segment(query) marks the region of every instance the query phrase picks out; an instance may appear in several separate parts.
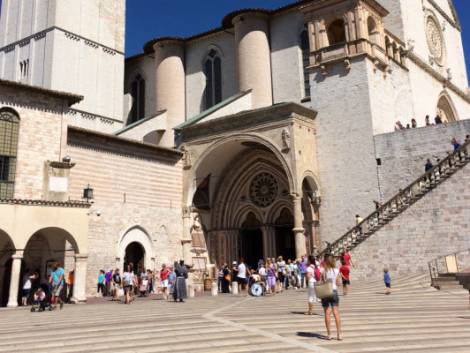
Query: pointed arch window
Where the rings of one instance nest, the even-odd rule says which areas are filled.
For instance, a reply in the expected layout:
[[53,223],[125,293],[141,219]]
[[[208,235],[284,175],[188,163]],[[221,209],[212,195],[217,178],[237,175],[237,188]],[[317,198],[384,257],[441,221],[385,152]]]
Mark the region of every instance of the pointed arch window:
[[206,83],[204,99],[205,99],[205,110],[221,102],[222,100],[222,79],[221,66],[222,64],[220,56],[215,49],[211,49],[204,62],[204,66],[203,70],[206,78]]
[[308,67],[310,64],[310,47],[308,33],[307,29],[305,29],[301,32],[300,39],[300,45],[302,53],[303,70],[304,88],[304,98],[307,98],[311,96],[311,92],[309,78],[309,72]]
[[10,199],[14,197],[14,187],[16,168],[17,151],[19,131],[19,123],[20,121],[18,115],[8,109],[0,109],[0,199]]
[[145,117],[145,80],[139,73],[132,82],[131,87],[131,95],[133,100],[132,105],[130,116],[130,123],[135,122]]

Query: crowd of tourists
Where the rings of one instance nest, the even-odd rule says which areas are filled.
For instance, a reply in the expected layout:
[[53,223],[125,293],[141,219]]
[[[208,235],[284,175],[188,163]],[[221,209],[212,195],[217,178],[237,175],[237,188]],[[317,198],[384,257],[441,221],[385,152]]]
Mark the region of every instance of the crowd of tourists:
[[[406,127],[399,119],[395,124],[395,131],[397,131],[409,129],[418,128],[418,126],[417,122],[415,118],[412,118],[410,122],[406,124]],[[434,118],[434,123],[431,122],[431,119],[429,115],[426,115],[425,120],[425,126],[439,125],[444,124],[444,122],[442,118],[438,113]]]
[[162,295],[164,300],[171,298],[176,302],[184,302],[187,296],[186,284],[186,280],[188,276],[188,269],[182,260],[171,265],[163,264],[159,271],[154,271],[142,268],[135,269],[133,263],[126,264],[122,275],[119,269],[111,269],[107,271],[100,270],[97,280],[97,294],[106,297],[111,297],[113,301],[121,301],[122,297],[125,304],[129,304],[133,302],[136,297],[146,297],[152,294]]

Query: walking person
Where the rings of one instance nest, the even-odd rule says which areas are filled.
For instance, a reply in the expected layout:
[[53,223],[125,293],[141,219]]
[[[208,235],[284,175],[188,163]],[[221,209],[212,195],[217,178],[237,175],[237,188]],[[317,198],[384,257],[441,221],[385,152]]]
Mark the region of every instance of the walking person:
[[240,258],[240,261],[237,269],[238,271],[237,275],[237,279],[239,286],[240,291],[238,292],[247,294],[248,277],[247,272],[247,268],[243,258]]
[[112,292],[113,297],[112,301],[118,301],[119,299],[120,293],[122,286],[122,281],[120,273],[120,269],[116,268],[113,275],[112,280],[112,285],[114,289],[113,294]]
[[106,272],[105,277],[105,289],[104,296],[110,296],[111,294],[111,288],[113,273],[113,271],[114,270],[110,269]]
[[231,272],[229,268],[227,263],[224,263],[223,267],[222,268],[222,272],[221,291],[223,293],[230,293],[231,274],[229,273]]
[[300,287],[303,288],[304,288],[306,273],[308,265],[303,256],[302,256],[299,263],[300,273]]
[[162,268],[160,272],[160,282],[161,290],[163,297],[164,300],[167,300],[168,298],[169,278],[170,272],[167,267],[166,264],[162,264]]
[[183,260],[180,260],[180,262],[175,262],[174,268],[175,267],[176,280],[173,297],[175,302],[179,301],[180,302],[184,302],[184,299],[187,299],[186,280],[188,276],[188,271],[186,266],[185,265]]
[[341,275],[343,287],[343,294],[345,297],[348,293],[348,288],[350,284],[350,268],[347,264],[344,258],[342,259],[341,260],[341,266],[339,270]]
[[277,266],[278,275],[279,285],[279,291],[281,291],[282,292],[285,287],[286,273],[286,263],[281,255],[278,257]]
[[97,293],[98,295],[101,291],[101,294],[104,298],[105,294],[105,287],[106,279],[105,272],[104,270],[100,270],[99,273],[97,280]]
[[317,299],[316,297],[314,285],[315,287],[316,277],[316,264],[315,259],[313,256],[309,256],[308,259],[309,265],[307,269],[306,276],[307,283],[308,301],[308,310],[306,314],[307,315],[314,315],[314,305]]
[[26,273],[23,278],[22,295],[22,306],[27,306],[30,296],[32,285],[32,276],[27,269]]
[[61,266],[59,262],[56,262],[53,267],[50,278],[50,284],[52,288],[52,297],[53,309],[56,309],[58,303],[61,310],[64,304],[62,297],[62,292],[64,288],[64,282],[65,284],[64,277],[65,271]]
[[135,278],[133,271],[133,267],[132,263],[129,263],[124,271],[122,278],[122,283],[124,290],[125,300],[125,304],[130,304],[133,300],[133,290],[134,286]]
[[386,288],[385,293],[387,295],[391,294],[391,276],[389,272],[388,268],[384,268],[384,283]]
[[341,333],[341,325],[340,314],[338,309],[339,305],[339,298],[337,289],[340,282],[339,270],[336,267],[336,262],[333,255],[327,255],[325,261],[324,268],[322,273],[322,277],[324,281],[332,283],[333,294],[331,297],[323,298],[322,301],[322,306],[324,310],[325,322],[327,333],[327,339],[331,341],[331,313],[333,312],[334,317],[337,330],[337,338],[340,342],[342,340]]
[[272,294],[276,294],[276,270],[272,260],[268,259],[267,262],[267,288]]
[[70,270],[72,271],[69,271],[66,281],[67,293],[66,302],[69,303],[70,303],[73,295],[74,281],[74,270]]
[[[170,265],[169,268],[169,275],[168,279],[169,283],[169,294],[173,296],[175,291],[176,281],[176,274],[174,270],[174,267]],[[176,262],[175,263],[176,265]]]

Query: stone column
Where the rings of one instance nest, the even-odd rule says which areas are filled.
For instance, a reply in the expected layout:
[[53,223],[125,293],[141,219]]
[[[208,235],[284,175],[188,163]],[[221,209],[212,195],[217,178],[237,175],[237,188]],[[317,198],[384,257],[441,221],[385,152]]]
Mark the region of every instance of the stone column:
[[12,264],[10,282],[9,295],[9,299],[6,307],[18,307],[18,294],[20,282],[21,269],[21,265],[23,257],[23,251],[16,251],[16,253],[12,255]]
[[191,231],[191,216],[189,207],[183,207],[183,229],[182,242],[181,240],[182,246],[182,251],[183,259],[186,265],[192,265],[191,243],[192,243],[190,231]]
[[293,231],[295,236],[295,240],[296,256],[298,258],[306,254],[307,254],[306,244],[304,232],[305,231],[302,225],[303,224],[301,204],[302,198],[297,195],[292,196],[294,207],[294,227]]
[[86,302],[86,293],[87,265],[88,255],[82,254],[76,254],[75,257],[74,283],[73,288],[73,293],[72,302],[76,304]]

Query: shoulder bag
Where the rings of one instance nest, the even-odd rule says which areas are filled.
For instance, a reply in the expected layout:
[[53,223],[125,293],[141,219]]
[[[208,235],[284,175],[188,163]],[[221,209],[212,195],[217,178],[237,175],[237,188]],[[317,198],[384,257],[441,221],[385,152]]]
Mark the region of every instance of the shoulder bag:
[[330,298],[334,296],[333,289],[333,284],[330,282],[326,280],[326,279],[325,271],[321,276],[320,282],[316,282],[314,288],[317,298],[321,299]]

